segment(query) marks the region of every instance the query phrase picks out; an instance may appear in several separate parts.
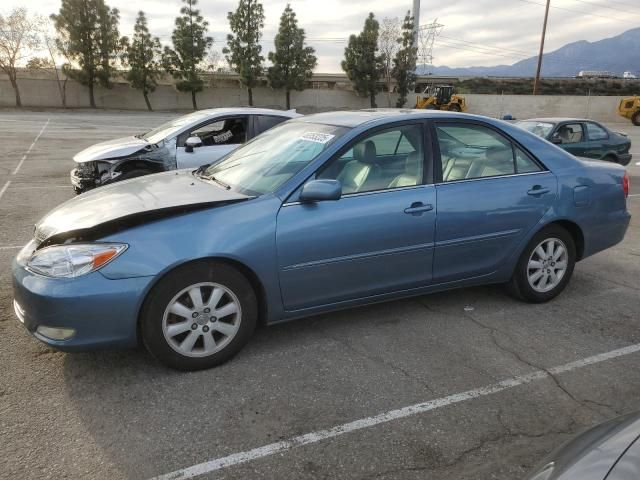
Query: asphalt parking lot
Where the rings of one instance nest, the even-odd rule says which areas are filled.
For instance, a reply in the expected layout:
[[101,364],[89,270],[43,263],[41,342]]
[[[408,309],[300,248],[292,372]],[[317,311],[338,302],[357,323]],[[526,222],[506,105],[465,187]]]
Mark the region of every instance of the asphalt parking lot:
[[54,352],[29,336],[13,316],[10,260],[31,237],[34,223],[50,209],[73,196],[68,177],[74,153],[98,141],[140,132],[175,115],[107,112],[26,112],[0,111],[0,352],[0,478],[75,478],[144,479],[158,476],[239,479],[520,479],[549,451],[588,426],[640,408],[640,165],[640,128],[625,122],[612,126],[631,135],[636,157],[630,167],[632,224],[622,245],[578,263],[570,286],[557,300],[545,305],[526,305],[506,295],[500,287],[474,288],[387,303],[325,315],[260,330],[236,359],[214,370],[184,374],[165,369],[142,351],[100,352],[70,355]]

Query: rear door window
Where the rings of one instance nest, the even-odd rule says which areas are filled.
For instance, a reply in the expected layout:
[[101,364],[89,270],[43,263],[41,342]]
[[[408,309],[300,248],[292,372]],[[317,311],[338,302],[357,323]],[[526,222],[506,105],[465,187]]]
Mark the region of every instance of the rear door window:
[[586,124],[589,140],[595,141],[600,140],[604,140],[608,139],[608,134],[606,130],[600,126],[596,124],[591,122],[587,122]]
[[443,181],[448,182],[509,175],[520,173],[531,173],[543,170],[533,158],[501,134],[490,128],[476,124],[469,124],[444,123],[436,125],[436,132],[441,156]]
[[285,121],[290,119],[286,117],[274,116],[263,115],[259,115],[254,117],[255,135],[258,135],[264,132]]

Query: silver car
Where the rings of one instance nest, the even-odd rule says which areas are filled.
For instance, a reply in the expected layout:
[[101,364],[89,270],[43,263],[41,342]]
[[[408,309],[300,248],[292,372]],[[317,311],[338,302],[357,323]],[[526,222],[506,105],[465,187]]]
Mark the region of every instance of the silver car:
[[289,111],[249,108],[218,108],[198,111],[172,120],[144,134],[126,137],[99,143],[79,152],[73,159],[77,165],[71,172],[71,182],[77,194],[97,187],[115,182],[158,172],[186,168],[194,168],[213,163],[259,134],[289,119],[301,116],[293,110]]

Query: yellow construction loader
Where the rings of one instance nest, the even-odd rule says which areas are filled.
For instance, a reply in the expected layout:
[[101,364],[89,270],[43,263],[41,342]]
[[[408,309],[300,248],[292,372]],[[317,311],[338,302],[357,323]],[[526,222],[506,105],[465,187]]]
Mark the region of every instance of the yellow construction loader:
[[637,126],[640,126],[640,96],[634,96],[632,97],[623,98],[620,103],[618,109],[618,113],[623,117],[631,120],[632,123]]
[[417,101],[414,108],[419,109],[446,110],[450,111],[463,112],[467,110],[465,98],[460,95],[456,95],[454,91],[454,87],[449,85],[430,85],[425,88],[423,93],[417,97]]

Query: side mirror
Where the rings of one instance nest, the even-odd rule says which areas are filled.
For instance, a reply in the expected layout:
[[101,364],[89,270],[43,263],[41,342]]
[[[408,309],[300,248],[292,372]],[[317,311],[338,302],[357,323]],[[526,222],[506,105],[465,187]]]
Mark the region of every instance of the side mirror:
[[563,144],[562,139],[559,134],[555,133],[551,138],[551,143],[558,145]]
[[342,194],[342,185],[338,180],[325,179],[321,180],[312,180],[304,185],[298,199],[302,202],[334,201],[340,199]]
[[202,146],[202,141],[199,137],[195,136],[188,138],[185,143],[185,151],[190,153],[193,152],[193,148],[197,148]]

